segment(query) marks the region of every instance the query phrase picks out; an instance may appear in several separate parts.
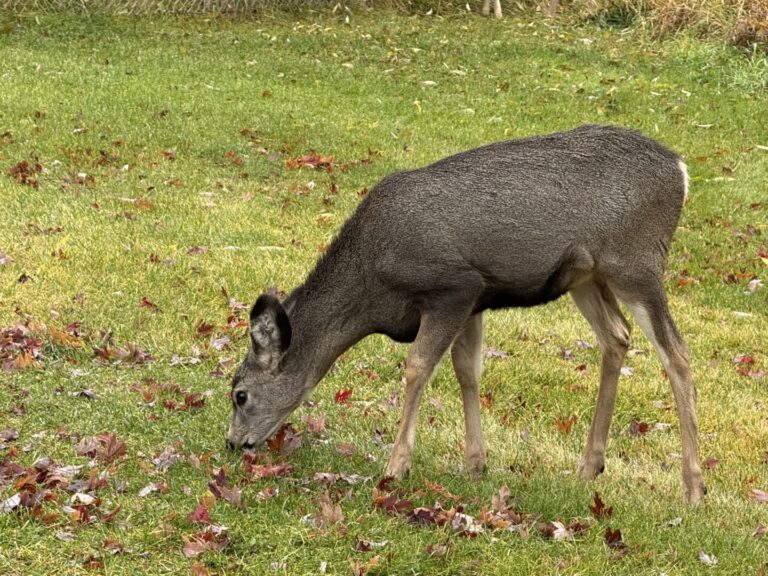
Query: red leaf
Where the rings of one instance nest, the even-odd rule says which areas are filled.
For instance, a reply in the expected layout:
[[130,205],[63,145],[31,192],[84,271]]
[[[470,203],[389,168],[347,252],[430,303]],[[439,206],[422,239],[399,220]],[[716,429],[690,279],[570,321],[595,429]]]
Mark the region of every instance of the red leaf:
[[352,389],[346,389],[344,390],[340,390],[335,393],[334,399],[337,404],[348,404],[350,398],[352,394]]
[[634,418],[630,421],[629,428],[629,433],[630,437],[636,438],[647,434],[650,429],[649,424],[645,422],[639,422]]
[[144,296],[142,296],[141,301],[141,306],[146,308],[150,310],[151,312],[156,313],[160,311],[159,307]]
[[281,426],[273,437],[267,441],[267,445],[270,450],[274,452],[278,452],[285,456],[291,453],[297,449],[302,445],[302,439],[300,434],[298,434],[291,423],[286,423]]
[[192,523],[205,524],[210,524],[210,517],[209,510],[203,505],[199,505],[195,510],[187,515],[187,519]]

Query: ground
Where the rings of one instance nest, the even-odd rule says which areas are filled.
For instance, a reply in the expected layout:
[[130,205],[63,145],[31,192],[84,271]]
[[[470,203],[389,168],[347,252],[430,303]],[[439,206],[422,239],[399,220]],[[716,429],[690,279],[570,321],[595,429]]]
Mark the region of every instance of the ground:
[[[2,574],[84,573],[487,574],[765,574],[768,475],[766,249],[768,146],[767,60],[683,35],[657,42],[638,29],[627,30],[514,18],[493,21],[475,16],[411,17],[378,12],[342,14],[320,12],[246,19],[134,19],[33,14],[9,20],[0,37],[0,320],[3,369],[0,402],[0,566]],[[406,481],[379,484],[401,411],[403,346],[372,336],[342,356],[269,453],[246,459],[223,448],[230,407],[229,377],[246,350],[246,309],[265,288],[287,291],[301,282],[340,224],[375,181],[394,170],[420,166],[454,152],[496,140],[566,129],[585,122],[618,124],[642,130],[684,155],[691,174],[691,194],[671,250],[667,283],[672,311],[689,346],[699,395],[700,446],[709,496],[698,508],[683,504],[679,460],[680,443],[673,401],[659,362],[637,327],[623,373],[604,474],[591,484],[574,475],[593,411],[599,361],[594,336],[567,297],[545,307],[488,314],[482,415],[489,455],[488,473],[476,482],[462,472],[463,432],[457,384],[447,364],[438,372],[423,402],[412,475]]]

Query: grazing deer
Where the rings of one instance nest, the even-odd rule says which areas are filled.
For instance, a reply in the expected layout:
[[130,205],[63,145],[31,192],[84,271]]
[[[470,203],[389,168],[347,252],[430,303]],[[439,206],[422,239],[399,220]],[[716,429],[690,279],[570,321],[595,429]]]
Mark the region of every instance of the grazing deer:
[[400,478],[409,472],[421,394],[442,357],[449,349],[464,403],[467,469],[475,477],[486,467],[486,453],[481,426],[478,390],[482,359],[483,312],[490,309],[533,306],[551,301],[568,292],[596,334],[602,356],[597,406],[580,466],[580,476],[590,480],[603,471],[606,441],[615,401],[619,372],[629,345],[630,328],[618,304],[624,302],[658,352],[674,391],[682,440],[682,469],[686,500],[694,504],[705,494],[697,451],[696,399],[687,350],[669,312],[662,279],[667,255],[688,188],[687,167],[675,153],[636,132],[609,126],[583,126],[573,131],[496,143],[446,158],[426,167],[387,176],[366,196],[304,282],[282,302],[267,294],[259,297],[250,313],[251,346],[246,358],[235,374],[232,385],[233,412],[228,434],[228,446],[254,448],[267,440],[317,385],[339,355],[368,334],[383,333],[400,342],[412,342],[405,368],[406,387],[402,418],[385,474]]

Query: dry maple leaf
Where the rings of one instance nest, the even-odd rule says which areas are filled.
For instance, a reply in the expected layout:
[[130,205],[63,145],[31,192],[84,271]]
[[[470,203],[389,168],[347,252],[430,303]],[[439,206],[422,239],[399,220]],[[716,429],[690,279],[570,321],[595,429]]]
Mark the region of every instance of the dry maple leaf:
[[599,520],[611,518],[613,511],[613,507],[606,507],[602,499],[596,491],[594,494],[594,503],[589,505],[588,506],[594,517]]
[[325,529],[331,526],[342,522],[344,517],[343,512],[340,505],[334,504],[331,500],[329,492],[326,490],[318,501],[320,509],[315,515],[314,521],[316,528]]
[[646,435],[650,429],[649,423],[644,422],[640,422],[633,418],[632,418],[629,425],[629,436],[635,438]]
[[190,512],[187,516],[187,520],[192,523],[203,524],[210,524],[210,515],[209,511],[207,507],[201,504],[194,511]]
[[182,551],[187,558],[192,558],[208,551],[218,551],[223,549],[229,544],[229,540],[227,536],[222,534],[217,534],[209,529],[190,535],[182,535],[182,539],[184,543]]
[[364,563],[354,561],[350,563],[352,568],[353,574],[355,576],[366,576],[372,569],[378,565],[380,560],[380,556],[376,555]]
[[334,397],[334,401],[338,404],[348,404],[352,393],[352,389],[346,389],[344,390],[340,390],[335,393]]
[[570,434],[577,419],[576,415],[573,414],[564,419],[556,418],[555,423],[556,428],[562,433],[566,434]]
[[287,423],[282,425],[271,439],[267,440],[267,445],[270,450],[274,452],[278,452],[284,456],[291,454],[302,445],[302,439],[301,434],[297,432],[291,423]]

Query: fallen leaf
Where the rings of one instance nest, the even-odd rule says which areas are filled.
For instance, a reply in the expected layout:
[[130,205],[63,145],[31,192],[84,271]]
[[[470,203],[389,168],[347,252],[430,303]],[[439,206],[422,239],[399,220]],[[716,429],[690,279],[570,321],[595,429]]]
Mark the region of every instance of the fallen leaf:
[[315,417],[308,415],[304,417],[307,427],[307,431],[314,435],[318,436],[325,432],[326,426],[326,417],[323,413]]
[[427,556],[434,557],[443,557],[447,555],[450,550],[451,546],[450,541],[446,540],[446,542],[442,544],[429,544],[425,547],[424,552]]
[[210,524],[210,515],[209,511],[207,507],[203,505],[199,505],[194,511],[190,512],[187,516],[187,520],[192,523],[203,524]]
[[388,540],[384,540],[379,542],[370,541],[357,537],[354,546],[355,550],[362,552],[369,552],[376,548],[381,548],[387,545],[389,542]]
[[21,494],[18,493],[3,501],[0,504],[0,513],[8,513],[12,511],[18,507],[21,503]]
[[376,555],[364,563],[362,563],[355,561],[351,562],[352,571],[354,576],[365,576],[374,568],[378,565],[380,560],[380,556]]
[[650,429],[649,423],[643,422],[639,422],[633,417],[629,425],[629,436],[633,438],[637,438],[646,435]]
[[302,441],[301,434],[296,431],[291,423],[287,423],[282,425],[271,439],[267,440],[267,445],[270,450],[274,452],[278,452],[284,456],[291,454],[302,445]]
[[573,414],[564,419],[556,418],[555,421],[555,425],[558,430],[562,433],[566,434],[570,434],[577,419],[576,415]]
[[681,517],[676,517],[666,522],[666,526],[671,527],[676,527],[682,524],[683,520]]
[[320,498],[318,503],[320,508],[318,512],[315,514],[314,521],[316,527],[322,529],[326,529],[331,526],[342,522],[344,517],[341,506],[332,502],[328,491],[326,490]]
[[613,507],[606,507],[603,501],[597,492],[595,492],[594,497],[594,503],[588,506],[594,517],[599,520],[607,519],[611,518],[613,511]]
[[189,535],[182,535],[182,539],[184,543],[183,548],[183,554],[188,558],[192,558],[208,551],[218,551],[223,549],[229,544],[229,540],[227,536],[222,534],[217,534],[209,528],[204,531]]
[[706,553],[701,549],[698,554],[698,559],[699,557],[700,562],[708,566],[712,567],[716,566],[718,562],[718,558],[714,555],[709,555],[711,554]]
[[334,397],[334,401],[338,404],[348,404],[352,393],[352,389],[346,389],[344,390],[340,390],[335,393]]
[[768,503],[768,492],[756,488],[752,488],[749,492],[750,499],[756,502],[764,503]]
[[353,444],[346,442],[341,442],[336,445],[336,452],[342,456],[347,458],[351,458],[353,456],[357,453],[357,448]]
[[705,459],[702,463],[702,468],[706,469],[707,470],[711,470],[718,466],[720,462],[718,458],[710,457]]
[[616,553],[618,557],[624,556],[630,553],[630,549],[623,541],[621,532],[619,529],[613,530],[607,526],[604,535],[604,541],[606,545]]
[[200,562],[196,562],[190,567],[190,571],[193,576],[210,576],[209,572],[205,565]]
[[510,355],[506,351],[497,349],[490,347],[484,350],[484,357],[489,359],[498,358],[506,358]]

